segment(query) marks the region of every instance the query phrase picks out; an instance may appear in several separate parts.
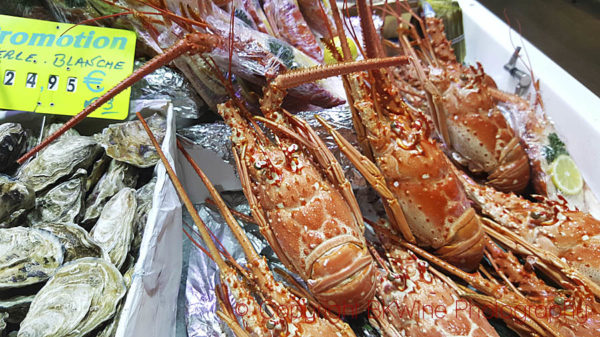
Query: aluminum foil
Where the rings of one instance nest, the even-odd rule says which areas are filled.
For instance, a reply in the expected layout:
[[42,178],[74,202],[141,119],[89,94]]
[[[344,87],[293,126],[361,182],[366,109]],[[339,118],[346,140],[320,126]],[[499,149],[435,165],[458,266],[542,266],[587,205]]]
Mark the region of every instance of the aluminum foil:
[[[189,264],[187,272],[185,316],[188,337],[210,336],[234,336],[227,326],[216,315],[217,300],[214,290],[216,285],[220,283],[217,267],[198,247],[192,246],[189,253]],[[240,264],[244,265],[246,261],[241,248],[218,211],[204,204],[195,206],[200,216],[209,228],[227,250]],[[257,225],[245,223],[239,221],[256,251],[265,256],[272,270],[276,267],[286,270],[260,233]],[[354,317],[345,317],[346,322],[350,325],[358,336],[378,336],[377,332],[368,322],[365,314]],[[250,214],[250,209],[242,192],[229,192],[222,195],[228,205],[236,210],[245,214]],[[362,200],[361,204],[368,204],[369,212],[379,209],[375,212],[384,211],[373,200],[373,194],[365,190],[357,196]],[[183,220],[185,230],[199,243],[206,248],[195,229],[187,226],[194,224],[188,212],[184,212]],[[277,273],[276,278],[281,281]]]
[[[188,273],[186,288],[186,309],[187,331],[189,337],[202,336],[220,336],[224,334],[234,336],[218,317],[215,313],[217,304],[217,300],[214,290],[216,285],[220,283],[218,270],[216,264],[211,260],[197,247],[193,246],[190,250]],[[202,203],[196,206],[199,215],[229,253],[242,265],[246,263],[245,256],[240,246],[218,211]],[[274,253],[260,234],[257,226],[253,224],[242,224],[250,241],[258,252],[266,257],[271,262],[276,262],[279,267],[284,267],[276,259]],[[239,212],[249,214],[249,207],[243,194],[238,191],[222,195],[227,203]],[[187,225],[194,226],[189,213],[184,212],[184,229],[199,243],[206,247],[196,229]]]
[[[169,67],[163,66],[152,73],[146,76],[132,86],[132,99],[169,99],[172,103],[175,116],[180,119],[199,119],[199,111],[208,109],[205,104],[201,99],[194,91],[190,84],[181,73]],[[134,62],[136,69],[146,63],[138,60]]]
[[[219,155],[222,159],[233,167],[235,166],[234,158],[231,152],[230,129],[224,122],[218,122],[214,123],[202,124],[177,130],[179,136],[189,142],[210,150]],[[353,166],[347,158],[342,154],[330,135],[314,117],[315,112],[308,111],[295,114],[308,122],[311,127],[315,129],[317,133],[324,141],[327,146],[333,153],[341,165],[347,178],[352,184],[353,188],[366,187],[366,182],[360,174]],[[347,104],[317,112],[322,117],[355,146],[358,146],[356,135],[353,128],[351,113]]]

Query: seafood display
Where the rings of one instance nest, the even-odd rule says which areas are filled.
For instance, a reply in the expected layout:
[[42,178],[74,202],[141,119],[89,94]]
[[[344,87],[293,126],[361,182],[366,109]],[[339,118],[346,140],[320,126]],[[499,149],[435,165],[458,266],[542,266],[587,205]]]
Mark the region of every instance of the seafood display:
[[[156,179],[152,179],[155,150],[150,140],[138,121],[132,121],[119,125],[112,124],[95,137],[82,135],[72,129],[53,142],[37,156],[20,167],[13,176],[1,175],[2,195],[0,199],[3,220],[0,232],[0,310],[5,331],[20,336],[83,336],[100,329],[106,329],[116,320],[127,290],[124,275],[132,272],[139,255],[142,237],[152,204]],[[11,158],[22,154],[23,148],[15,145],[15,138],[8,132],[0,146],[5,154],[11,148],[16,152]],[[162,140],[165,134],[165,118],[157,114],[150,117],[157,137]],[[0,129],[31,133],[16,123],[2,124]],[[52,124],[44,128],[43,135],[50,133],[61,125]],[[110,151],[114,148],[127,150]],[[105,336],[114,336],[114,332]]]
[[[600,334],[600,223],[594,216],[600,205],[543,111],[544,104],[501,91],[479,63],[469,66],[458,61],[443,25],[427,1],[340,2],[325,0],[245,0],[213,1],[86,0],[81,3],[51,0],[47,4],[62,21],[118,27],[138,32],[138,54],[150,59],[64,124],[43,121],[38,133],[25,123],[0,123],[0,337],[75,336],[117,337],[142,335],[329,336],[592,336]],[[141,109],[136,102],[127,121],[99,124],[82,122],[88,115],[130,86],[137,86],[143,100],[155,101]],[[234,190],[209,178],[219,155],[232,167],[218,172]],[[201,115],[200,123],[174,133],[174,109],[187,119],[183,128]],[[184,274],[179,276],[183,244]],[[176,304],[176,283],[183,284]]]

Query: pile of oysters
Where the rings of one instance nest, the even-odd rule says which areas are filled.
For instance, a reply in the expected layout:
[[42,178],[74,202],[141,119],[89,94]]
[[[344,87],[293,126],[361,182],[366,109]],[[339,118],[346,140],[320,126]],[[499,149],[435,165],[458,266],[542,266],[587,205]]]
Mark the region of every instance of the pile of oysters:
[[[0,125],[0,337],[69,336],[114,336],[124,299],[132,278],[155,188],[154,168],[159,158],[139,120],[110,125],[100,133],[84,137],[74,130],[69,131],[43,150],[34,158],[20,167],[15,164],[16,159],[37,142],[19,123],[5,123]],[[167,122],[163,116],[155,115],[146,120],[160,143],[164,137]],[[42,138],[57,129],[60,124],[51,124],[43,130]]]

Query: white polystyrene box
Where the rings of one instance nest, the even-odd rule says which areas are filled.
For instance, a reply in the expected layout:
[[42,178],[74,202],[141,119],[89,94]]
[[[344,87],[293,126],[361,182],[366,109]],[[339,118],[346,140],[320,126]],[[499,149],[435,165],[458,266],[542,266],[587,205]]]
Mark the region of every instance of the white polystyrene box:
[[[496,82],[499,88],[509,92],[513,92],[517,82],[502,66],[508,62],[517,45],[522,47],[521,53],[526,61],[525,52],[529,55],[530,65],[536,78],[540,80],[540,89],[546,113],[554,123],[559,134],[566,144],[569,153],[575,161],[586,181],[597,196],[600,195],[600,172],[597,168],[600,163],[600,149],[597,145],[600,141],[600,98],[593,93],[528,41],[524,39],[496,16],[475,0],[458,0],[463,12],[464,30],[467,52],[465,62],[472,64],[480,62],[486,71]],[[526,72],[526,66],[520,59],[516,66]],[[529,90],[534,90],[532,85]]]

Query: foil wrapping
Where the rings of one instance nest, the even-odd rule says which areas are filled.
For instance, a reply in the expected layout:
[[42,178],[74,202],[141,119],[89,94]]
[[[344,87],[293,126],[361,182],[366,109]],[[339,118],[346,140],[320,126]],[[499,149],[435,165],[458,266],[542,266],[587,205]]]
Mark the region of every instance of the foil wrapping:
[[[187,282],[186,283],[186,309],[187,331],[189,337],[233,335],[216,314],[217,302],[216,295],[214,291],[216,285],[220,283],[218,269],[215,263],[196,247],[192,246],[190,250]],[[235,260],[244,265],[246,261],[243,251],[218,211],[204,204],[195,206],[201,218]],[[260,234],[257,226],[253,224],[247,224],[240,222],[255,250],[266,257],[270,263],[276,263],[279,267],[283,267],[277,260],[268,244]],[[244,196],[241,192],[233,192],[222,195],[226,202],[234,209],[245,214],[249,214],[249,207]],[[184,229],[198,243],[206,247],[195,228],[190,227],[193,223],[189,213],[184,212]]]
[[[132,100],[137,99],[166,99],[172,102],[175,115],[178,119],[199,119],[199,111],[207,109],[204,102],[201,99],[194,91],[190,84],[181,73],[169,67],[163,66],[143,78],[132,86]],[[137,60],[135,63],[135,68],[141,67],[145,62]]]
[[[231,152],[231,144],[229,137],[231,133],[229,127],[223,122],[216,122],[214,123],[200,124],[178,130],[178,136],[191,143],[212,151],[219,155],[222,159],[233,167],[235,166],[234,158]],[[351,182],[354,188],[366,187],[367,185],[365,180],[353,166],[347,158],[342,154],[331,136],[315,118],[315,112],[309,111],[297,113],[296,115],[308,122],[311,127],[315,130],[340,163],[343,169],[347,179]],[[347,104],[320,111],[317,114],[322,117],[348,140],[355,146],[358,146],[356,135],[354,131],[351,113]]]

